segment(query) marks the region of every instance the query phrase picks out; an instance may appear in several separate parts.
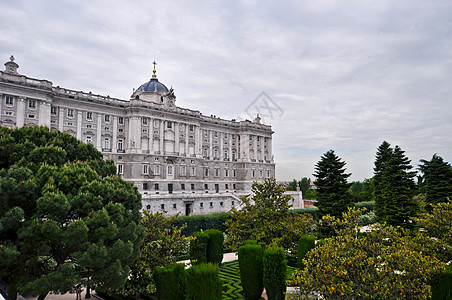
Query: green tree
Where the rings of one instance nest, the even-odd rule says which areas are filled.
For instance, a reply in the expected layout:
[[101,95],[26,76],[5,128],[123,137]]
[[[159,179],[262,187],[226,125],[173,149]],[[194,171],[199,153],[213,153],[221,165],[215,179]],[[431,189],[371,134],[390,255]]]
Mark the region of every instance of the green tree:
[[367,201],[365,202],[371,201],[375,201],[375,197],[374,192],[375,189],[374,182],[373,178],[369,179],[365,179],[363,182],[363,185],[360,194],[360,198],[361,196],[362,201]]
[[301,236],[308,233],[312,230],[314,222],[311,215],[303,214],[293,214],[289,212],[290,205],[289,204],[290,196],[284,195],[285,187],[281,184],[277,184],[275,179],[271,178],[265,178],[262,183],[254,182],[252,186],[252,196],[240,198],[244,204],[241,210],[232,209],[232,218],[226,221],[226,243],[233,251],[237,251],[240,246],[247,240],[255,240],[269,245],[273,243],[283,247],[287,251],[295,255],[296,251],[297,243]]
[[336,237],[326,238],[322,244],[309,251],[305,260],[306,264],[305,268],[295,273],[293,283],[300,287],[300,297],[308,293],[317,292],[327,299],[429,299],[431,292],[429,283],[433,276],[443,270],[444,266],[437,258],[419,251],[419,244],[406,231],[400,230],[388,225],[374,224],[373,228],[364,235],[359,233],[362,228],[357,224],[361,214],[360,210],[351,209],[340,219],[330,216],[325,217],[322,221],[336,229]]
[[334,152],[332,149],[323,155],[320,161],[316,164],[314,176],[316,177],[317,195],[317,201],[315,204],[318,208],[317,214],[319,218],[328,214],[336,216],[340,216],[348,208],[351,203],[351,196],[348,192],[351,184],[347,183],[347,178],[352,174],[347,174],[344,167],[346,163],[342,161]]
[[123,296],[150,295],[156,291],[156,287],[153,277],[154,270],[158,267],[163,267],[168,264],[176,262],[176,258],[184,251],[186,250],[192,238],[183,236],[180,232],[184,229],[185,225],[180,227],[171,225],[178,216],[166,217],[160,212],[154,213],[144,210],[141,224],[145,229],[145,238],[141,248],[141,254],[139,258],[132,267],[131,273],[127,282],[123,289],[113,292]]
[[435,154],[430,161],[425,160],[421,160],[422,165],[419,165],[419,169],[423,174],[423,181],[425,189],[426,198],[425,199],[430,206],[437,203],[442,202],[446,202],[448,198],[452,198],[452,167],[449,163],[444,161],[443,158]]
[[379,219],[384,219],[385,213],[385,202],[387,199],[382,198],[382,192],[385,187],[384,182],[383,171],[385,170],[386,164],[392,156],[393,150],[390,145],[387,141],[383,141],[381,145],[377,149],[376,158],[374,164],[375,165],[374,170],[374,188],[375,204],[374,209],[375,213]]
[[[414,182],[415,172],[411,171],[412,167],[408,158],[404,155],[404,151],[397,145],[391,151],[390,159],[386,162],[382,171],[375,178],[375,190],[376,196],[378,191],[378,197],[376,197],[376,206],[379,208],[376,212],[378,219],[392,225],[412,227],[413,223],[410,220],[417,214],[419,207],[413,198],[416,190],[416,187]],[[378,181],[378,190],[377,188]]]
[[292,179],[294,180],[292,181],[288,184],[287,183],[287,188],[285,188],[289,191],[296,191],[298,186],[298,181],[296,179]]
[[310,188],[309,188],[303,196],[304,199],[315,200],[317,199],[317,194],[316,189]]
[[69,135],[38,127],[28,128],[13,130],[0,127],[0,147],[9,147],[10,151],[0,157],[0,248],[4,253],[0,254],[0,276],[9,286],[9,294],[4,296],[8,299],[16,299],[17,292],[39,295],[42,300],[49,291],[66,292],[72,289],[75,284],[80,283],[100,290],[121,287],[127,278],[130,267],[139,255],[139,249],[143,235],[143,229],[139,226],[141,202],[141,196],[133,185],[124,181],[116,175],[114,165],[110,162],[103,161],[101,154],[90,145],[85,145]]
[[353,198],[352,201],[354,203],[363,201],[361,197],[361,193],[363,188],[363,183],[359,181],[353,181],[350,187],[350,190]]
[[306,195],[306,192],[310,189],[311,179],[306,177],[303,177],[299,182],[300,191],[302,192],[303,197],[307,196]]

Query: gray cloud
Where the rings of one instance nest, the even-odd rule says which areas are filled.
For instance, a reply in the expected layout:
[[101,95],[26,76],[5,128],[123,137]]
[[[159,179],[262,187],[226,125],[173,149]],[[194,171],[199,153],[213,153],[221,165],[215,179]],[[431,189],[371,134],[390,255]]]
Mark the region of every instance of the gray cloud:
[[153,1],[41,1],[19,0],[14,2],[0,1],[0,56],[6,61],[12,53],[16,56],[22,74],[51,80],[56,85],[127,99],[135,88],[150,78],[152,67],[151,62],[156,59],[159,79],[176,90],[178,105],[200,110],[204,113],[233,118],[242,115],[248,105],[264,90],[284,111],[283,117],[272,118],[277,177],[282,180],[312,175],[315,164],[324,152],[332,148],[346,161],[348,170],[356,180],[372,176],[372,166],[376,149],[383,140],[400,145],[415,164],[437,153],[452,162],[450,117],[452,86],[449,82],[452,71],[452,3],[446,0],[356,1],[231,1],[163,2]]

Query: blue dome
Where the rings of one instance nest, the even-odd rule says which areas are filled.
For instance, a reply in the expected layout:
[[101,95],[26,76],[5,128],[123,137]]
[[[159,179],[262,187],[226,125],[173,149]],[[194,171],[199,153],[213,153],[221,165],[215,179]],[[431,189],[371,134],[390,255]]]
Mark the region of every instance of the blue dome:
[[169,91],[167,87],[163,84],[158,81],[157,78],[150,78],[152,79],[148,82],[141,85],[138,89],[138,91],[140,91],[144,93],[166,92],[168,92]]

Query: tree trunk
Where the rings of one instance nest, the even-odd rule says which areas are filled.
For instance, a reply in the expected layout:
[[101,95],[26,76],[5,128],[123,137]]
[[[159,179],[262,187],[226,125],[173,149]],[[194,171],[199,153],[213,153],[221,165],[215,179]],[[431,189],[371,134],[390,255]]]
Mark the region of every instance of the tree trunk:
[[46,293],[42,295],[38,295],[40,296],[36,299],[38,300],[44,300],[48,293]]
[[86,290],[85,299],[87,299],[91,298],[90,289],[89,285],[88,287],[87,285]]

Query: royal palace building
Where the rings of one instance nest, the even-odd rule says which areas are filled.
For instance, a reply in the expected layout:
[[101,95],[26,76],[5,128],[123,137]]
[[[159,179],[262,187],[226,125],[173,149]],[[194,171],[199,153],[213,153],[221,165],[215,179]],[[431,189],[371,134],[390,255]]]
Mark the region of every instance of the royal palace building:
[[151,79],[137,88],[128,100],[120,99],[54,86],[52,82],[28,77],[18,73],[18,65],[12,57],[5,65],[5,71],[0,71],[0,125],[15,128],[26,126],[47,126],[54,130],[67,132],[83,142],[93,144],[106,158],[115,161],[118,173],[126,180],[134,183],[142,194],[143,208],[154,212],[165,211],[171,216],[179,212],[183,215],[204,214],[227,211],[240,203],[239,196],[249,194],[253,181],[275,176],[275,166],[272,153],[272,130],[270,125],[261,124],[259,116],[252,120],[239,121],[222,119],[215,116],[206,116],[198,111],[176,106],[176,98],[173,89],[169,89],[157,79],[155,68]]

